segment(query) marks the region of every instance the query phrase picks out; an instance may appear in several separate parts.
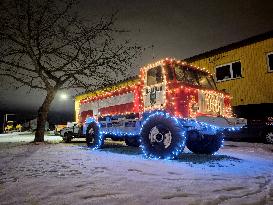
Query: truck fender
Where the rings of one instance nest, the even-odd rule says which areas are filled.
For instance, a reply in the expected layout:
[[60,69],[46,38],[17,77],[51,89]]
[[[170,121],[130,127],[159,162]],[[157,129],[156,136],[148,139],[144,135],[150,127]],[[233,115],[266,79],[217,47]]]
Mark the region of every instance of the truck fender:
[[142,121],[143,122],[147,121],[145,120],[152,115],[156,114],[157,113],[161,113],[168,114],[168,115],[170,114],[165,111],[159,110],[150,110],[152,111],[147,111],[142,114],[141,122]]

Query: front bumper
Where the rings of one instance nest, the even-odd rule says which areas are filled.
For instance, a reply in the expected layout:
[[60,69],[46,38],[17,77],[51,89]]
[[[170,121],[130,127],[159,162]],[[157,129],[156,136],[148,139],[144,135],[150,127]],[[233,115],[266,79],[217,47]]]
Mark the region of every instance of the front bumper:
[[200,116],[196,118],[196,121],[219,128],[220,129],[236,130],[241,128],[246,125],[247,125],[247,120],[243,118],[233,118],[215,117]]

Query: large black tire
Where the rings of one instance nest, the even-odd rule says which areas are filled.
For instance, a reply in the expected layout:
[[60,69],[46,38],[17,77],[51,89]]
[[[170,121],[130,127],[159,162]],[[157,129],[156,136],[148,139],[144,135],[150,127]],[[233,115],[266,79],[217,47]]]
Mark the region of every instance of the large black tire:
[[100,129],[97,123],[95,122],[91,122],[88,126],[86,132],[86,142],[88,147],[96,149],[99,148],[101,148],[103,144],[103,137],[101,133],[100,134]]
[[201,133],[196,130],[191,130],[187,132],[187,138],[186,145],[188,149],[194,153],[199,154],[213,154],[217,152],[223,144],[223,133],[220,133],[220,132],[214,135],[210,135],[204,134]]
[[183,150],[185,145],[186,137],[186,132],[182,125],[174,118],[167,114],[162,112],[157,112],[146,119],[141,130],[141,146],[144,153],[148,158],[172,159],[178,156]]
[[71,141],[73,137],[72,134],[68,132],[65,132],[63,137],[63,141],[66,143],[72,142]]
[[129,137],[131,138],[125,138],[125,142],[127,146],[138,147],[140,146],[140,142],[139,138],[135,138]]

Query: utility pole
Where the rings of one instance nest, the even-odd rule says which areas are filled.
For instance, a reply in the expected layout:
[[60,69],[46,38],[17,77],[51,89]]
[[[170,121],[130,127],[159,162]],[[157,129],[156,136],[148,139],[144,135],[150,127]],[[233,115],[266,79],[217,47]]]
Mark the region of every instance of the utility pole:
[[3,127],[3,133],[5,133],[5,129],[4,131],[5,127],[5,116],[4,114]]

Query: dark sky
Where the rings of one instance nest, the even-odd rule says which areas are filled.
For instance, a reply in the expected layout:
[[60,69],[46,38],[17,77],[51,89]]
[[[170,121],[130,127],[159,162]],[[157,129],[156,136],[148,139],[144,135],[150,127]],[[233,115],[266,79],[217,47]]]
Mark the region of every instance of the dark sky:
[[[149,47],[154,44],[154,49],[147,49],[142,58],[138,60],[137,64],[141,66],[147,63],[166,57],[174,57],[177,59],[182,59],[250,37],[273,29],[273,0],[171,0],[91,0],[87,1],[83,1],[79,6],[80,13],[88,18],[94,18],[94,16],[109,15],[114,11],[119,10],[117,25],[121,28],[132,31],[127,35],[131,40],[135,41],[145,47]],[[25,88],[16,91],[9,89],[8,91],[3,84],[0,88],[0,111],[5,112],[15,112],[19,110],[25,110],[33,116],[43,100],[43,95],[37,91],[28,93]],[[60,100],[58,95],[53,103],[51,110],[54,112],[58,111],[60,116],[71,115],[74,111],[74,107],[73,97],[65,101]],[[132,69],[132,74],[137,74],[138,67]]]

